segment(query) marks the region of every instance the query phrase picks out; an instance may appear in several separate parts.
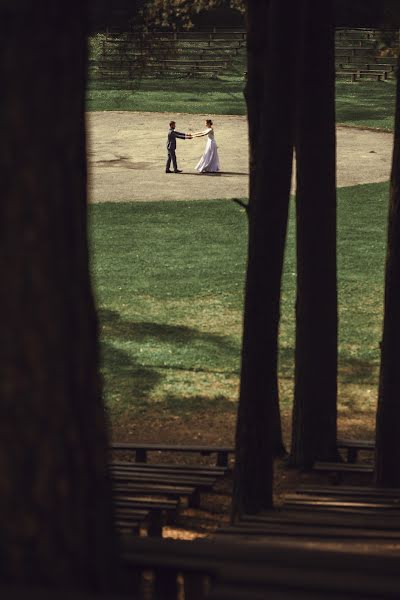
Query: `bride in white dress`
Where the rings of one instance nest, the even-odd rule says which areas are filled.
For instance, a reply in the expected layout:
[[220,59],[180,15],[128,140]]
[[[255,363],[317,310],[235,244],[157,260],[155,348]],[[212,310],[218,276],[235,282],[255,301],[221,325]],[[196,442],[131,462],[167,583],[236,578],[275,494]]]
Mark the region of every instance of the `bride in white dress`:
[[206,120],[206,130],[198,132],[192,134],[193,137],[199,137],[206,136],[208,137],[203,155],[195,168],[200,173],[204,173],[208,172],[212,173],[217,172],[220,170],[219,160],[216,141],[214,135],[213,124],[211,120]]

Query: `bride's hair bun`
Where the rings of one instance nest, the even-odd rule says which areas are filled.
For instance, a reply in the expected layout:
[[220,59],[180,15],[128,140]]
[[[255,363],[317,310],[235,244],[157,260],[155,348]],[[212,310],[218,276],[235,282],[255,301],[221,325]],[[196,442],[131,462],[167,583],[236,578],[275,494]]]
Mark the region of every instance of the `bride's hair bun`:
[[211,125],[213,125],[213,123],[211,119],[207,119],[207,121],[205,121]]

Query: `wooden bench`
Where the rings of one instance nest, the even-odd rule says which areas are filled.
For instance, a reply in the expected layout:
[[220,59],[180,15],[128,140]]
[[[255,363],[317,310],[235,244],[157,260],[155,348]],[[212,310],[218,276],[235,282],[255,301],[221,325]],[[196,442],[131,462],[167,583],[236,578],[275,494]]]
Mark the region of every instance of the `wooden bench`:
[[376,498],[396,498],[400,503],[400,489],[392,488],[382,488],[366,486],[324,486],[304,485],[296,489],[296,493],[303,494],[307,494],[312,496],[317,495],[323,495],[328,493],[337,496],[344,496]]
[[353,512],[357,512],[364,511],[372,513],[377,513],[377,511],[382,514],[388,512],[398,517],[400,523],[400,509],[399,502],[394,498],[383,498],[378,497],[372,498],[357,496],[338,496],[328,493],[324,495],[312,496],[306,494],[296,493],[285,495],[284,507],[293,506],[302,509],[310,509],[314,510],[325,509],[342,512],[346,510]]
[[398,520],[394,520],[390,515],[378,512],[377,514],[368,514],[365,512],[343,512],[339,514],[331,511],[312,511],[304,509],[298,506],[288,506],[264,512],[258,515],[244,515],[240,520],[240,525],[259,528],[264,526],[278,523],[288,525],[314,527],[349,527],[353,529],[391,531],[400,532],[400,527]]
[[148,535],[152,535],[156,531],[159,526],[157,519],[153,526],[153,516],[150,510],[138,509],[136,510],[132,509],[126,519],[124,514],[118,514],[114,513],[114,521],[117,532],[120,534],[140,535],[141,530],[145,530]]
[[239,37],[222,36],[218,37],[211,37],[203,35],[195,35],[190,32],[187,32],[188,35],[183,36],[178,33],[175,37],[173,33],[170,35],[164,34],[148,37],[143,37],[132,35],[128,37],[124,37],[117,34],[107,36],[104,40],[103,45],[103,49],[109,46],[139,47],[145,47],[152,48],[158,45],[167,45],[171,47],[185,44],[194,46],[201,45],[214,46],[218,47],[222,44],[233,47],[240,48],[244,46],[245,40]]
[[140,521],[138,526],[138,514],[143,513],[141,517],[141,523],[147,521],[147,535],[155,537],[161,537],[164,524],[170,523],[176,520],[178,508],[178,501],[167,500],[141,499],[125,497],[116,497],[113,501],[117,528],[121,530],[123,525],[138,529],[140,526]]
[[351,40],[354,38],[358,38],[362,37],[364,39],[375,40],[379,31],[370,30],[359,28],[355,29],[357,30],[352,31],[348,29],[336,29],[335,34],[336,39],[340,39]]
[[211,466],[199,464],[180,464],[145,462],[121,461],[112,460],[109,464],[110,468],[145,471],[147,470],[169,472],[175,472],[179,474],[186,473],[219,477],[224,475],[228,471],[228,467]]
[[317,472],[330,474],[332,483],[339,484],[347,473],[354,474],[366,477],[371,480],[374,470],[373,464],[355,463],[327,462],[318,461],[313,464],[313,470]]
[[342,73],[350,72],[358,74],[358,78],[360,73],[364,74],[371,73],[371,79],[374,73],[378,73],[382,75],[381,79],[385,81],[386,80],[395,73],[395,69],[393,65],[389,65],[374,63],[345,63],[341,62],[336,64],[336,70]]
[[375,440],[359,440],[343,438],[338,438],[337,443],[337,447],[340,449],[345,449],[347,452],[347,463],[356,463],[358,456],[359,451],[375,452]]
[[222,539],[226,536],[241,536],[243,541],[249,538],[271,537],[282,538],[300,538],[305,541],[315,539],[330,542],[333,540],[352,540],[356,542],[363,542],[372,541],[386,543],[400,543],[400,530],[394,531],[387,529],[353,527],[349,524],[343,524],[339,518],[335,525],[322,523],[315,524],[299,523],[285,523],[275,522],[259,524],[257,525],[253,524],[239,523],[235,525],[219,528],[216,535],[217,539]]
[[240,599],[249,600],[258,597],[264,600],[304,598],[344,600],[374,598],[398,598],[400,579],[397,556],[386,552],[337,551],[314,542],[312,547],[300,541],[296,543],[279,540],[266,540],[261,544],[248,544],[244,547],[242,541],[199,540],[194,542],[186,542],[179,540],[158,540],[147,538],[126,539],[122,538],[122,550],[126,568],[149,570],[153,573],[154,581],[153,598],[173,600],[179,598],[179,582],[183,581],[185,600],[198,600],[218,598],[233,600],[237,595],[225,595],[226,589],[231,594],[241,592]]
[[374,43],[368,38],[362,37],[346,38],[337,36],[335,42],[336,46],[342,47],[343,45],[348,46],[362,47],[374,48]]
[[124,482],[121,483],[113,482],[113,490],[114,496],[119,498],[134,495],[138,498],[157,497],[171,499],[175,499],[179,502],[179,506],[186,506],[193,508],[198,507],[200,502],[200,491],[193,486],[186,486],[148,483]]
[[185,468],[183,465],[178,465],[177,468],[172,464],[142,463],[137,463],[125,464],[121,466],[119,464],[109,463],[109,469],[113,475],[123,476],[127,475],[138,476],[144,475],[172,478],[196,479],[200,481],[207,481],[211,480],[215,482],[217,478],[222,477],[227,470],[220,468],[216,469],[198,468],[199,467],[192,468],[189,466]]
[[176,464],[140,462],[113,460],[109,464],[114,494],[120,497],[144,495],[148,496],[163,497],[175,499],[182,505],[182,499],[189,506],[194,508],[199,507],[202,492],[212,492],[216,482],[226,474],[228,467],[211,466],[196,464]]
[[117,442],[110,445],[110,451],[122,451],[134,454],[136,462],[147,462],[148,452],[167,452],[189,454],[197,454],[201,456],[209,456],[216,455],[216,465],[222,467],[228,467],[228,455],[234,453],[234,448],[225,446],[184,445],[170,444],[158,444],[152,443],[148,444],[140,443],[131,443]]
[[374,468],[372,464],[358,463],[351,463],[329,462],[318,461],[314,463],[313,470],[318,471],[324,472],[328,472],[359,473],[373,473]]
[[335,53],[337,57],[338,56],[343,53],[352,56],[362,56],[368,54],[370,54],[374,51],[370,47],[366,47],[366,48],[350,46],[337,45],[335,49]]
[[355,82],[357,81],[358,75],[357,71],[337,70],[335,74],[337,78],[348,78],[351,82]]
[[368,69],[364,70],[362,69],[360,70],[359,71],[359,78],[362,79],[374,79],[378,81],[386,81],[388,78],[388,72],[384,70],[376,69]]
[[159,484],[180,485],[194,487],[202,491],[211,491],[216,482],[216,478],[200,476],[199,477],[162,473],[161,474],[156,472],[152,473],[144,472],[145,473],[138,472],[130,473],[125,471],[123,472],[116,472],[112,471],[112,480],[116,483],[127,482],[131,481],[137,483],[148,483]]

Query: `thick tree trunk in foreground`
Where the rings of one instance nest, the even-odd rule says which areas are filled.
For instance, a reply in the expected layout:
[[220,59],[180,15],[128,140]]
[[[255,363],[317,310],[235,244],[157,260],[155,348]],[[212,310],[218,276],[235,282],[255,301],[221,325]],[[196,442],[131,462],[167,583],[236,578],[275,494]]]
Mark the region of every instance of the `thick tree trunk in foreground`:
[[[267,23],[269,2],[250,3],[248,7],[247,32],[247,81],[245,94],[248,111],[250,161],[249,168],[250,172],[249,185],[249,211],[255,197],[257,170],[257,146],[259,139],[261,123],[261,114],[264,103],[265,85],[265,65],[267,48],[265,41],[265,35]],[[273,453],[275,457],[286,455],[283,439],[282,432],[279,397],[278,372],[275,383],[276,388],[272,416],[272,434]],[[264,23],[263,28],[258,25]]]
[[[246,284],[240,396],[236,436],[236,458],[232,517],[244,513],[254,513],[272,506],[273,455],[272,426],[274,405],[276,401],[277,363],[277,344],[280,304],[280,291],[291,179],[292,155],[292,125],[293,77],[296,49],[296,11],[289,0],[270,0],[268,14],[260,19],[260,2],[253,0],[248,3],[249,35],[258,40],[263,35],[266,45],[266,52],[249,53],[249,74],[248,103],[251,143],[257,147],[251,150],[251,157],[256,156],[256,163],[251,167],[248,263]],[[262,71],[264,62],[264,92],[261,106],[257,100],[261,91],[253,86],[253,72]],[[258,136],[254,127],[254,123],[259,123]],[[257,122],[256,111],[260,111],[261,119]],[[261,65],[252,65],[257,59]],[[280,35],[284,28],[285,36]]]
[[335,84],[334,61],[334,27],[330,2],[321,3],[317,0],[304,0],[301,26],[303,39],[299,49],[301,64],[298,75],[298,96],[296,122],[296,154],[297,172],[296,195],[297,227],[297,285],[296,318],[295,386],[291,456],[292,464],[309,468],[315,460],[333,460],[336,456],[337,342],[336,216],[336,155],[334,89]]
[[0,581],[82,589],[106,589],[112,576],[115,549],[110,486],[106,473],[107,437],[98,371],[97,325],[88,269],[88,253],[86,231],[86,169],[84,121],[84,102],[86,67],[86,2],[61,0],[57,2],[0,2],[2,25],[0,63],[2,89],[0,101],[0,152],[2,200],[0,207],[0,276],[2,288],[0,304],[0,329],[2,334],[0,372]]
[[[381,360],[378,403],[376,423],[376,440],[375,475],[377,485],[385,487],[400,487],[400,371],[399,367],[400,347],[400,82],[398,78],[396,97],[395,129],[392,164],[389,207],[388,234],[386,265],[383,335],[381,347]],[[400,59],[397,67],[400,68]]]

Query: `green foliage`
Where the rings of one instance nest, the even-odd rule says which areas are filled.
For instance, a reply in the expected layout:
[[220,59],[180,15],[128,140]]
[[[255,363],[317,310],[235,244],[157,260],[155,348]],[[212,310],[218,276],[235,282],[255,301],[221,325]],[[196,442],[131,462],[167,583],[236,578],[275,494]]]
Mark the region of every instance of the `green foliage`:
[[88,37],[88,48],[90,60],[97,60],[101,57],[102,49],[102,45],[104,40],[106,36],[104,33],[98,33]]
[[234,9],[245,12],[245,0],[146,0],[143,12],[144,21],[150,26],[175,27],[183,27],[190,28],[193,24],[192,20],[195,15],[203,11],[209,11],[221,7],[225,7]]

